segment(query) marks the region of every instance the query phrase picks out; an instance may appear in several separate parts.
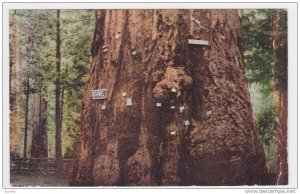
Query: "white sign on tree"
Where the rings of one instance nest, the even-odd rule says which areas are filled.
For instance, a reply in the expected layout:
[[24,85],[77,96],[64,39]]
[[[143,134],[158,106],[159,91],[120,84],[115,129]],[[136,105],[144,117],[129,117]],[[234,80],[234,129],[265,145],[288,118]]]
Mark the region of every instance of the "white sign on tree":
[[106,99],[107,97],[107,89],[100,89],[96,90],[93,90],[92,93],[92,98],[95,99]]

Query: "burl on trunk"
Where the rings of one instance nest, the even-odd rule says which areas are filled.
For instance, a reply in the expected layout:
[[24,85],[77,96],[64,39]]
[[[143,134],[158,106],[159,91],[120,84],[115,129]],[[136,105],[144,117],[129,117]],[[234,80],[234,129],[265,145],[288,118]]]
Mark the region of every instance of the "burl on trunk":
[[[239,18],[237,10],[102,10],[96,12],[96,26],[92,51],[93,55],[90,78],[86,85],[83,106],[80,141],[74,174],[71,185],[208,185],[230,185],[263,184],[267,169],[262,144],[253,120],[242,54],[242,44]],[[108,98],[103,100],[92,100],[91,91],[100,88],[108,89]],[[132,101],[132,107],[126,104],[129,97]]]

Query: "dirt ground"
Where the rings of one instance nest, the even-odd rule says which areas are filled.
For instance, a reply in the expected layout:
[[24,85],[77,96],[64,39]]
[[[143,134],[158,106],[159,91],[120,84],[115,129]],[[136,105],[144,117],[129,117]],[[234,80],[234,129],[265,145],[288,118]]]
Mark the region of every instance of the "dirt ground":
[[46,174],[48,175],[38,174],[20,174],[12,173],[10,176],[10,182],[13,187],[45,187],[60,186],[58,187],[64,186],[68,186],[70,181],[69,178],[63,178],[61,179],[56,176],[57,175],[52,175]]

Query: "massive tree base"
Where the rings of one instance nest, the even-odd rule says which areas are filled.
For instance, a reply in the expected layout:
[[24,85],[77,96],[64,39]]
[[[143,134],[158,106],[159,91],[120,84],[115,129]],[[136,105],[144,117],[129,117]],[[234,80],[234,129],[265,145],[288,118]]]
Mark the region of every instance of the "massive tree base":
[[[90,78],[86,86],[82,114],[80,141],[73,179],[70,185],[79,186],[111,186],[118,185],[122,186],[195,185],[242,185],[265,184],[267,172],[266,161],[261,141],[253,120],[243,60],[239,17],[236,10],[103,10],[97,12],[96,26],[92,51],[93,59]],[[92,100],[91,95],[93,89],[108,88],[108,98],[103,100]],[[188,39],[203,40],[204,45],[189,44]],[[131,98],[133,105],[127,105],[127,98]]]

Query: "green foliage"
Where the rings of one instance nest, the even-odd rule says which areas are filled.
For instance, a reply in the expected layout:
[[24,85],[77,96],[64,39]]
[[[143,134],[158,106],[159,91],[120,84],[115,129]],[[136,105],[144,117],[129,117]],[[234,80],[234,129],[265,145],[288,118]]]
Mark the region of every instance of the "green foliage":
[[269,164],[271,172],[276,173],[277,163],[277,154],[276,156],[277,150],[277,142],[276,138],[277,138],[276,134],[278,126],[278,124],[276,121],[276,116],[275,107],[271,106],[267,106],[261,110],[256,116],[255,120],[256,120],[257,127],[259,128],[260,134],[262,138],[266,155],[269,162]]
[[276,115],[275,108],[271,106],[268,107],[260,111],[256,117],[256,121],[258,128],[259,126],[261,136],[263,137],[264,144],[266,145],[270,145],[270,142],[274,140],[276,134],[277,124],[276,120]]
[[272,23],[272,19],[274,16],[274,10],[244,10],[242,18],[242,32],[244,39],[244,50],[245,48],[244,56],[247,72],[247,78],[250,83],[258,83],[262,84],[269,85],[272,78],[272,65],[273,59],[272,34],[273,30]]
[[[275,87],[280,90],[281,89],[286,89],[287,85],[287,56],[283,56],[288,52],[285,50],[279,50],[278,57],[284,59],[281,61],[275,61],[274,57],[273,44],[274,24],[275,19],[277,10],[273,9],[261,9],[259,10],[243,10],[242,21],[242,32],[244,39],[244,50],[245,48],[244,56],[247,72],[247,78],[250,83],[258,83],[270,86],[272,79],[275,83]],[[281,44],[287,44],[287,12],[284,10],[280,10],[280,35],[282,42]],[[265,89],[270,90],[270,87],[264,87]],[[273,67],[276,62],[277,64],[274,69]],[[284,46],[281,48],[286,49]]]
[[77,146],[79,130],[80,130],[80,117],[83,93],[83,90],[88,77],[89,68],[92,60],[90,51],[91,49],[94,26],[94,11],[90,10],[73,10],[67,11],[61,10],[62,23],[61,27],[63,32],[62,36],[62,59],[61,82],[64,93],[64,105],[63,110],[64,110],[62,130],[63,132],[62,139],[63,153],[64,157],[73,158],[75,154]]

